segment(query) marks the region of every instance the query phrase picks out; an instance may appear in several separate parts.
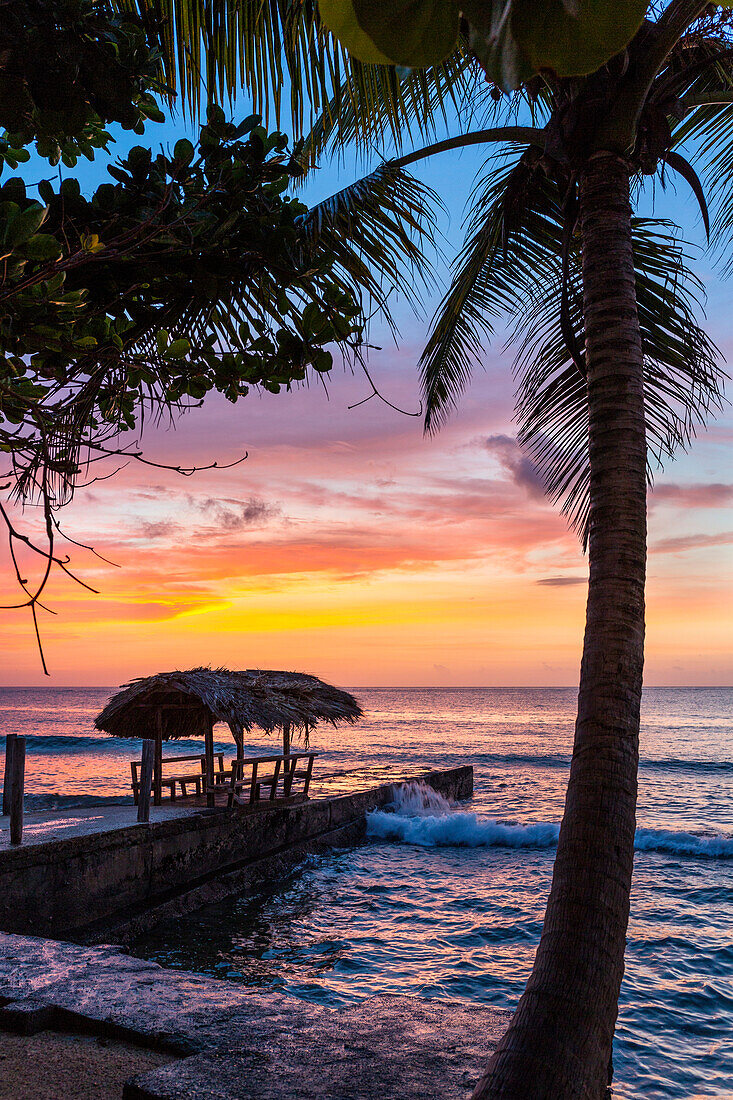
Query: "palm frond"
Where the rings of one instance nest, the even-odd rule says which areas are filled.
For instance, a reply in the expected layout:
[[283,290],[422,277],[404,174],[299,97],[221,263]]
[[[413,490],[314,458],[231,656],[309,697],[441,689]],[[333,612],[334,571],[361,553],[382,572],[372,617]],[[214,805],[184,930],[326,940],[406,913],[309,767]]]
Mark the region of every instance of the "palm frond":
[[110,0],[114,8],[139,13],[160,50],[166,84],[179,93],[188,107],[196,114],[203,100],[231,103],[243,89],[256,112],[280,125],[285,99],[289,101],[288,124],[297,139],[316,126],[349,130],[360,140],[370,142],[380,128],[398,138],[408,123],[429,128],[432,114],[469,99],[468,92],[478,82],[477,67],[462,47],[438,67],[400,76],[394,68],[360,64],[320,22],[315,0]]
[[[637,300],[643,341],[649,477],[651,483],[654,469],[681,447],[685,447],[709,415],[721,407],[724,375],[719,364],[719,352],[697,321],[702,305],[703,287],[689,270],[687,250],[668,223],[634,219],[633,226]],[[514,335],[519,344],[515,367],[520,380],[517,392],[518,440],[531,456],[543,480],[549,497],[559,503],[584,542],[587,538],[589,495],[588,429],[586,383],[569,358],[559,323],[560,284],[542,286],[534,300],[517,320]],[[570,312],[580,343],[583,339],[580,258],[576,253],[570,287]]]
[[697,174],[691,164],[680,154],[675,150],[669,150],[665,159],[670,168],[679,173],[689,185],[697,201],[708,241],[709,241],[711,232],[709,213],[705,191]]
[[444,423],[470,379],[472,364],[481,361],[485,341],[493,336],[496,318],[515,315],[533,296],[537,280],[552,280],[559,274],[562,237],[562,215],[557,187],[541,172],[535,170],[535,151],[523,150],[502,168],[493,167],[479,185],[465,244],[454,265],[453,282],[432,323],[430,336],[419,362],[426,409],[426,431],[435,431]]
[[730,245],[733,240],[733,104],[705,102],[718,96],[723,100],[733,94],[733,50],[728,38],[698,34],[692,43],[679,50],[679,56],[670,63],[671,74],[663,74],[662,90],[666,86],[686,104],[692,104],[682,120],[672,130],[673,149],[678,155],[681,149],[689,150],[688,160],[695,162],[704,181],[704,204],[714,211],[709,236],[719,255],[723,256],[726,269],[730,269]]
[[728,277],[733,271],[733,253],[731,249],[733,242],[733,105],[723,108],[700,108],[694,114],[705,116],[703,132],[703,120],[698,117],[701,133],[697,158],[702,166],[708,203],[713,213],[710,237],[721,265],[722,273]]
[[391,324],[391,312],[388,300],[390,293],[396,290],[415,306],[419,306],[423,289],[434,284],[429,258],[431,249],[436,246],[437,225],[435,212],[443,206],[437,193],[403,169],[387,161],[370,174],[313,207],[303,218],[310,240],[323,255],[333,258],[345,284],[362,296],[366,292]]
[[315,121],[306,141],[305,149],[311,163],[316,163],[327,151],[338,156],[348,146],[359,154],[372,153],[375,148],[382,150],[391,146],[398,154],[413,143],[434,140],[440,130],[448,127],[455,117],[459,118],[464,132],[477,123],[484,127],[517,111],[484,95],[487,80],[479,67],[465,52],[458,50],[440,65],[429,69],[404,71],[380,66],[353,67]]
[[[165,81],[195,114],[204,100],[231,103],[239,90],[245,89],[256,111],[279,119],[286,76],[291,82],[291,100],[294,107],[301,102],[301,93],[317,94],[328,73],[340,72],[347,60],[345,52],[333,38],[320,29],[314,3],[309,0],[244,0],[238,3],[227,0],[110,0],[117,10],[137,12],[144,21],[150,38],[159,46]],[[318,38],[319,49],[312,49]]]

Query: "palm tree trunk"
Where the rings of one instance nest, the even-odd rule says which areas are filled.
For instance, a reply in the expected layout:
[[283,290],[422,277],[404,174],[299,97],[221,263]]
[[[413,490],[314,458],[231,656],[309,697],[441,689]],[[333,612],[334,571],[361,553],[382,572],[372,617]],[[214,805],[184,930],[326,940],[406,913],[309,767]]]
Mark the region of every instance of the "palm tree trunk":
[[620,157],[603,153],[590,158],[581,176],[580,199],[588,387],[591,508],[589,546],[590,579],[573,757],[549,901],[532,974],[511,1023],[474,1094],[474,1100],[572,1100],[599,1100],[606,1092],[624,958],[633,858],[637,781],[639,721],[643,663],[646,544],[646,459],[642,350],[635,291],[628,167]]

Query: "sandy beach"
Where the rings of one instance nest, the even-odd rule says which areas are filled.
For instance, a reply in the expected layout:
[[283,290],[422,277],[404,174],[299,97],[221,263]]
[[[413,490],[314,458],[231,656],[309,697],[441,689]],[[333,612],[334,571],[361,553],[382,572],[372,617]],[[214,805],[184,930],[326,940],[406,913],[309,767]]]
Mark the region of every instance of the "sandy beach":
[[0,1100],[69,1100],[73,1095],[73,1100],[120,1100],[124,1084],[132,1076],[161,1066],[173,1060],[171,1055],[100,1037],[44,1031],[32,1036],[0,1033]]

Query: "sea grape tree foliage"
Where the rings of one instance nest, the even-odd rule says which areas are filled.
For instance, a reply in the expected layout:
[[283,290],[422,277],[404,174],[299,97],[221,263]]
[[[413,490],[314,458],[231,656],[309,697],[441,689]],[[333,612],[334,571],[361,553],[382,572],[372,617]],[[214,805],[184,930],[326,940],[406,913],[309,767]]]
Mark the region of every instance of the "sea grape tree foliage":
[[114,122],[141,135],[147,120],[161,121],[163,116],[153,93],[164,90],[159,82],[160,52],[149,44],[140,19],[128,13],[115,14],[104,5],[86,0],[0,0],[0,129],[7,131],[0,143],[0,162],[14,169],[30,155],[25,147],[35,140],[38,153],[56,165],[60,160],[71,169],[80,154],[92,160],[95,150],[106,147],[110,137],[105,124]]
[[[215,390],[234,403],[254,385],[274,392],[332,368],[331,344],[357,356],[364,337],[359,297],[359,259],[333,249],[319,219],[287,191],[302,172],[299,146],[291,150],[284,134],[267,132],[257,114],[235,124],[213,105],[195,143],[183,138],[165,152],[138,145],[108,169],[111,179],[86,196],[72,173],[81,154],[90,160],[110,143],[110,122],[141,134],[147,122],[164,120],[158,101],[172,93],[160,82],[161,60],[136,14],[116,14],[106,4],[80,0],[0,0],[0,141],[0,453],[0,489],[9,499],[41,506],[48,543],[40,545],[16,529],[6,505],[0,503],[18,583],[39,635],[36,610],[53,565],[68,572],[67,561],[54,548],[59,525],[55,510],[69,501],[80,482],[95,477],[96,462],[118,453],[146,461],[138,443],[144,419],[174,418]],[[54,171],[30,185],[13,172],[31,159],[31,147]],[[29,582],[16,554],[22,544],[44,558],[40,582]]]
[[142,134],[147,121],[163,121],[157,98],[170,92],[161,82],[161,58],[138,15],[87,0],[0,0],[0,314],[0,445],[11,467],[5,486],[24,502],[40,500],[52,508],[69,500],[85,460],[116,450],[119,435],[138,428],[145,411],[171,416],[215,390],[234,402],[256,384],[274,392],[304,378],[309,367],[323,374],[333,365],[329,343],[355,349],[362,340],[362,321],[354,284],[334,259],[304,205],[286,193],[301,171],[297,148],[290,152],[284,134],[266,132],[255,114],[236,126],[213,106],[195,144],[182,138],[169,153],[139,146],[108,170],[112,179],[85,197],[75,177],[45,179],[31,188],[11,172],[30,159],[30,146],[62,174],[110,143],[110,122]]
[[10,178],[0,188],[0,236],[4,266],[0,280],[0,444],[11,460],[17,492],[24,500],[47,492],[55,506],[68,500],[87,452],[105,454],[119,434],[137,428],[145,409],[169,415],[216,390],[234,402],[256,384],[274,392],[304,378],[309,367],[324,373],[332,367],[331,342],[357,347],[362,335],[361,308],[307,219],[307,208],[285,192],[300,167],[281,133],[267,134],[255,115],[236,126],[213,107],[197,143],[179,139],[170,155],[138,146],[109,170],[113,179],[85,198],[76,179],[39,184],[40,202],[29,195],[22,179]]

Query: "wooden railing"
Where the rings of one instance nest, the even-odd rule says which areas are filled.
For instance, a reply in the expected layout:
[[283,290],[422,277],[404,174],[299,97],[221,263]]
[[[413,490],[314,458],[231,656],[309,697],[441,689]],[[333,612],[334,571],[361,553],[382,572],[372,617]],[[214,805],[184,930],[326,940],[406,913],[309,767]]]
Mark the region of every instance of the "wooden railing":
[[[197,761],[199,765],[199,770],[192,769],[188,771],[162,775],[161,785],[169,789],[172,802],[176,799],[176,786],[180,786],[181,793],[185,798],[188,794],[187,787],[194,786],[196,794],[200,795],[206,784],[206,758],[204,754],[187,755],[161,759],[163,767],[173,765],[179,768],[182,764]],[[230,778],[230,770],[224,767],[224,753],[218,753],[213,757],[218,766],[213,775],[215,789],[220,789],[220,785]],[[140,770],[142,761],[130,761],[134,803],[138,804],[140,785]]]
[[[206,755],[201,754],[163,758],[161,786],[168,789],[172,801],[176,800],[178,787],[183,797],[188,795],[190,786],[194,788],[196,795],[207,794],[210,798],[217,793],[227,792],[228,807],[297,796],[307,797],[317,752],[306,752],[283,755],[248,757],[238,762],[234,759],[230,767],[224,767],[224,753],[214,754],[215,767],[210,781],[206,775]],[[130,762],[134,802],[138,804],[140,792],[140,772],[142,760]],[[195,761],[199,764],[199,771],[195,768],[181,770],[182,766]],[[165,768],[176,767],[176,771],[166,774]]]
[[228,806],[241,805],[292,797],[297,794],[307,797],[313,770],[314,759],[318,754],[313,752],[273,756],[250,757],[240,761],[233,761],[229,782],[217,787],[217,790],[227,789],[228,794]]

